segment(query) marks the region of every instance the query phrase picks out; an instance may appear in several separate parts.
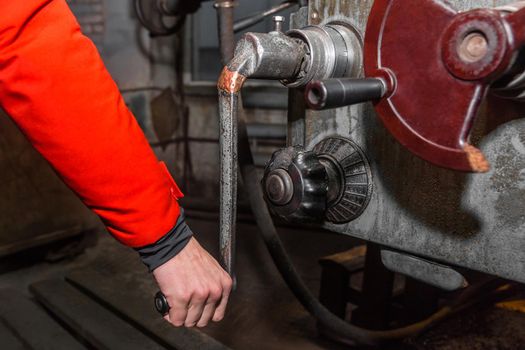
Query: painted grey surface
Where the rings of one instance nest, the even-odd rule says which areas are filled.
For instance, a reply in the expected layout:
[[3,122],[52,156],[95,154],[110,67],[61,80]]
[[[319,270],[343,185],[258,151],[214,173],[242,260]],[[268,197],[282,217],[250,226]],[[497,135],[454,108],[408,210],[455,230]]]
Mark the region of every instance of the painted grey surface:
[[455,291],[467,287],[468,283],[464,277],[458,272],[447,266],[423,259],[408,255],[388,250],[381,250],[381,259],[386,268],[394,272],[399,273],[438,288],[448,291]]
[[[525,120],[518,120],[493,128],[494,122],[510,113],[511,108],[488,104],[476,125],[476,139],[482,138],[481,147],[494,167],[488,174],[464,174],[438,168],[412,155],[392,138],[382,125],[369,104],[355,106],[329,111],[318,112],[308,111],[304,123],[295,121],[291,125],[292,144],[303,144],[309,149],[326,137],[336,135],[352,138],[364,149],[372,165],[374,184],[374,193],[368,208],[360,218],[346,225],[324,224],[329,230],[358,237],[443,262],[466,267],[515,280],[525,283]],[[363,30],[373,1],[327,0],[316,0],[309,3],[309,23],[327,22],[337,19],[346,19]],[[508,4],[514,1],[459,1],[449,1],[462,10],[474,7],[493,6]],[[414,67],[414,75],[425,75],[425,67]],[[524,116],[523,109],[518,107],[513,113]]]

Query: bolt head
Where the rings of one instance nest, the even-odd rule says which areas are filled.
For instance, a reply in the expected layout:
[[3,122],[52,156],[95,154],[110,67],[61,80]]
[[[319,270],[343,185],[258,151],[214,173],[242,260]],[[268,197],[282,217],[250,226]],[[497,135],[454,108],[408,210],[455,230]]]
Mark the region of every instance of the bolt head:
[[473,63],[477,62],[481,60],[486,56],[488,52],[489,46],[487,39],[482,33],[478,32],[473,33],[469,34],[464,38],[459,47],[458,50],[459,55],[462,60],[468,63]]
[[281,169],[276,170],[271,172],[267,177],[265,183],[266,196],[274,205],[282,206],[288,204],[292,200],[294,191],[293,184],[292,180],[290,176],[285,170]]

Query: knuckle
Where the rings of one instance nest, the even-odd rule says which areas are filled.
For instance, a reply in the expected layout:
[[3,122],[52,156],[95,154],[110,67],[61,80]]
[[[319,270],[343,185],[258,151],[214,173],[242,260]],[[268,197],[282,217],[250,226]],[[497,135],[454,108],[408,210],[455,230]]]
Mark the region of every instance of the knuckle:
[[221,298],[222,294],[222,288],[219,287],[221,286],[215,286],[210,289],[209,298],[210,300],[215,301],[216,301]]
[[230,290],[231,290],[233,285],[233,281],[231,277],[230,276],[226,274],[225,278],[223,284],[224,282],[225,289]]
[[194,291],[192,300],[193,299],[199,301],[204,301],[208,298],[209,292],[207,289],[198,289]]
[[184,291],[180,291],[176,297],[176,299],[180,300],[185,303],[189,302],[192,296],[192,294],[191,292],[187,290],[182,290]]

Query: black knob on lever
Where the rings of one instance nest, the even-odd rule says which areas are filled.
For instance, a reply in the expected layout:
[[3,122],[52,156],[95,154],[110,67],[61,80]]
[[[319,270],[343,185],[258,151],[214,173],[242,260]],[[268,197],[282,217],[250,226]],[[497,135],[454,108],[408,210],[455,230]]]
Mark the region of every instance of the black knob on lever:
[[161,291],[160,291],[156,293],[154,300],[155,310],[156,308],[157,312],[163,316],[165,316],[169,313],[170,307],[170,306],[166,297]]
[[347,78],[345,79],[330,79],[322,81],[314,81],[306,86],[305,97],[308,107],[315,110],[319,110],[343,107],[346,106],[380,99],[386,94],[387,88],[383,80],[376,78],[353,79]]

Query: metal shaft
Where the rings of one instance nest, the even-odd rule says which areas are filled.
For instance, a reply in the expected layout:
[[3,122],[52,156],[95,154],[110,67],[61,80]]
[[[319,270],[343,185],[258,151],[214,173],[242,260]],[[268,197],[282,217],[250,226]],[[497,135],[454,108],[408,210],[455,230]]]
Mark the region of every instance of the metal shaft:
[[238,132],[237,113],[239,98],[238,93],[229,93],[224,91],[220,91],[219,100],[220,116],[220,131],[221,135],[220,150],[220,196],[221,200],[220,207],[220,249],[221,263],[230,276],[234,277],[236,220],[238,161],[237,152]]

